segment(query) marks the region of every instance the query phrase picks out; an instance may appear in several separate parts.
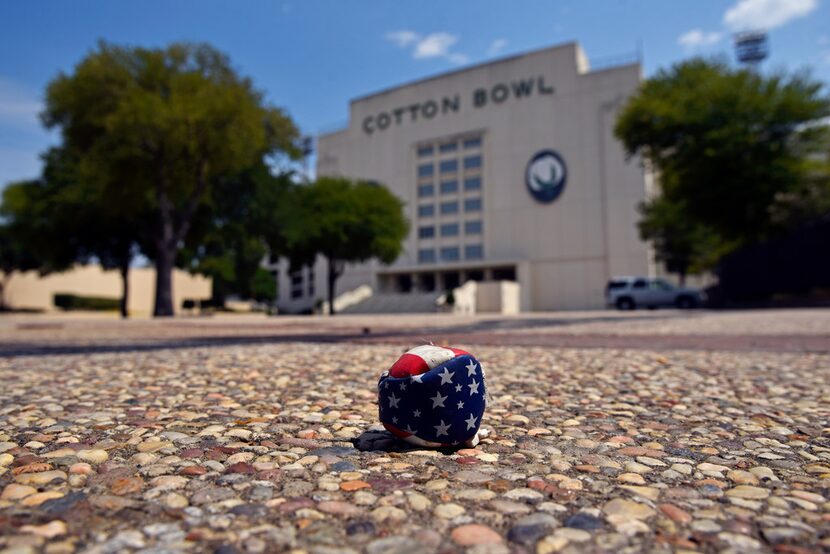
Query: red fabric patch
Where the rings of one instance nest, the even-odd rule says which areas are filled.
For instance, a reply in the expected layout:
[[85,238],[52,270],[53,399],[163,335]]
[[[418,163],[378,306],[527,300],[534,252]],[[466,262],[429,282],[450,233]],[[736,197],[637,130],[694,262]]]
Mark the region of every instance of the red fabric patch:
[[387,423],[383,423],[384,427],[391,433],[397,437],[401,438],[405,438],[410,436],[411,434],[403,431],[397,428],[392,425]]
[[429,369],[425,360],[419,356],[412,354],[406,353],[393,364],[389,371],[390,377],[399,378],[407,377],[424,373]]
[[457,357],[465,355],[469,355],[469,353],[465,351],[458,349],[450,347],[444,347],[452,351],[455,355]]

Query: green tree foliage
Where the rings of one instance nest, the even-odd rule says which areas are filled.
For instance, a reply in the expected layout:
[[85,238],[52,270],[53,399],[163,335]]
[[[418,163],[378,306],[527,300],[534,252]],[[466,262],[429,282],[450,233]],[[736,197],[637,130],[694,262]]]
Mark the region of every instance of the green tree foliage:
[[15,235],[15,230],[7,224],[0,226],[0,310],[8,309],[5,302],[5,293],[10,280],[15,272],[23,272],[36,269],[38,268],[38,263],[32,252],[28,249],[23,247],[23,242],[18,239]]
[[287,198],[292,184],[289,173],[275,175],[265,163],[258,163],[235,175],[217,180],[210,197],[199,210],[193,222],[194,237],[181,252],[182,264],[192,271],[210,276],[213,281],[213,305],[222,306],[226,297],[232,294],[265,302],[273,302],[276,297],[275,278],[260,266],[270,255],[266,237],[282,224],[282,204]]
[[54,191],[44,179],[37,179],[12,183],[3,190],[0,212],[3,222],[0,231],[0,267],[3,275],[0,285],[0,308],[5,306],[2,294],[14,273],[35,270],[45,274],[69,268],[75,260],[78,250],[73,237],[68,233],[62,232],[62,226],[71,222],[68,214],[62,213],[55,202]]
[[385,187],[376,183],[324,177],[310,184],[297,186],[292,195],[292,201],[285,204],[284,224],[269,239],[276,251],[286,251],[294,267],[311,264],[319,254],[327,260],[327,280],[329,304],[333,315],[336,282],[343,272],[346,263],[355,263],[375,259],[387,264],[392,263],[400,254],[409,226],[403,212],[403,203]]
[[814,194],[824,195],[817,183],[815,160],[822,147],[826,126],[814,124],[830,112],[830,105],[820,83],[804,75],[764,75],[750,70],[734,69],[723,62],[693,59],[663,70],[645,82],[620,113],[614,130],[629,155],[640,154],[659,179],[661,195],[642,206],[645,218],[640,227],[644,238],[654,240],[661,259],[677,262],[679,268],[709,266],[719,256],[740,245],[761,240],[814,214],[819,204],[802,201]]
[[281,153],[296,156],[297,129],[284,111],[268,105],[249,80],[238,75],[225,55],[204,44],[175,44],[163,49],[129,48],[102,43],[68,74],[61,74],[48,86],[44,119],[48,126],[61,129],[62,147],[77,160],[77,177],[99,192],[108,212],[117,217],[136,212],[151,214],[152,232],[142,250],[156,263],[155,316],[173,315],[172,270],[182,245],[194,236],[189,234],[197,212],[211,199],[213,188],[221,178],[235,174],[269,156]]
[[44,169],[42,177],[36,180],[10,185],[4,195],[2,210],[14,232],[16,247],[29,253],[36,269],[43,273],[66,270],[76,263],[99,262],[104,269],[117,269],[123,282],[120,309],[122,317],[128,317],[127,307],[129,290],[128,273],[131,262],[150,226],[147,220],[152,215],[141,211],[143,205],[137,204],[134,210],[116,213],[108,208],[114,202],[102,193],[118,191],[99,189],[78,176],[78,161],[65,149],[53,148],[44,155]]

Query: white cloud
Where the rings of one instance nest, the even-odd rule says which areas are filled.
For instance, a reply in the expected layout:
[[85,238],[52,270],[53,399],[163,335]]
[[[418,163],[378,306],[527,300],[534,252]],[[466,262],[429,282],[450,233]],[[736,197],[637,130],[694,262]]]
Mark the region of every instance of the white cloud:
[[492,56],[499,54],[508,45],[508,41],[503,38],[498,38],[492,42],[488,50],[487,55]]
[[718,32],[707,32],[700,29],[693,29],[681,35],[678,39],[678,43],[686,49],[691,50],[713,45],[719,42],[723,35]]
[[458,41],[458,37],[444,32],[439,32],[428,35],[417,42],[413,55],[414,59],[426,59],[436,57],[445,57],[449,56],[451,47]]
[[419,39],[419,35],[413,31],[405,30],[398,31],[387,32],[384,37],[390,41],[396,43],[399,47],[404,48],[415,42]]
[[739,0],[736,4],[727,10],[723,17],[723,23],[733,31],[760,30],[770,30],[783,25],[795,19],[806,16],[817,7],[817,0]]
[[413,45],[412,55],[414,59],[421,59],[442,58],[456,64],[462,64],[468,62],[468,56],[462,53],[452,51],[452,47],[458,42],[459,38],[455,35],[444,32],[433,33],[423,36],[411,30],[400,30],[386,33],[384,37],[401,48],[408,48]]

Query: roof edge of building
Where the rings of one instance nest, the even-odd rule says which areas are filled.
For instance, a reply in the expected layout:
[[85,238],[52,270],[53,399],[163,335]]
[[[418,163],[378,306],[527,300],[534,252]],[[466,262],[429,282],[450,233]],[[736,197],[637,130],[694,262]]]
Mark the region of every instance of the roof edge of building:
[[569,48],[575,48],[579,53],[582,49],[577,40],[568,42],[548,47],[526,51],[470,65],[460,68],[442,72],[425,77],[419,78],[356,97],[349,101],[349,105],[359,102],[378,96],[384,95],[395,91],[399,89],[428,82],[461,73],[478,69],[485,66],[506,62],[547,51],[559,50]]

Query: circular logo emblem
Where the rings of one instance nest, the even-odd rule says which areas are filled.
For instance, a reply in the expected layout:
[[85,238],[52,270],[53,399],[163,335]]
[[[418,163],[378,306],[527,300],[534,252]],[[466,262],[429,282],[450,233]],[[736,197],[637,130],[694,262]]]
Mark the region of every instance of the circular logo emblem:
[[544,203],[552,202],[560,195],[566,184],[567,170],[564,162],[559,154],[551,150],[544,150],[535,154],[527,164],[525,179],[527,188],[532,196],[538,201]]

